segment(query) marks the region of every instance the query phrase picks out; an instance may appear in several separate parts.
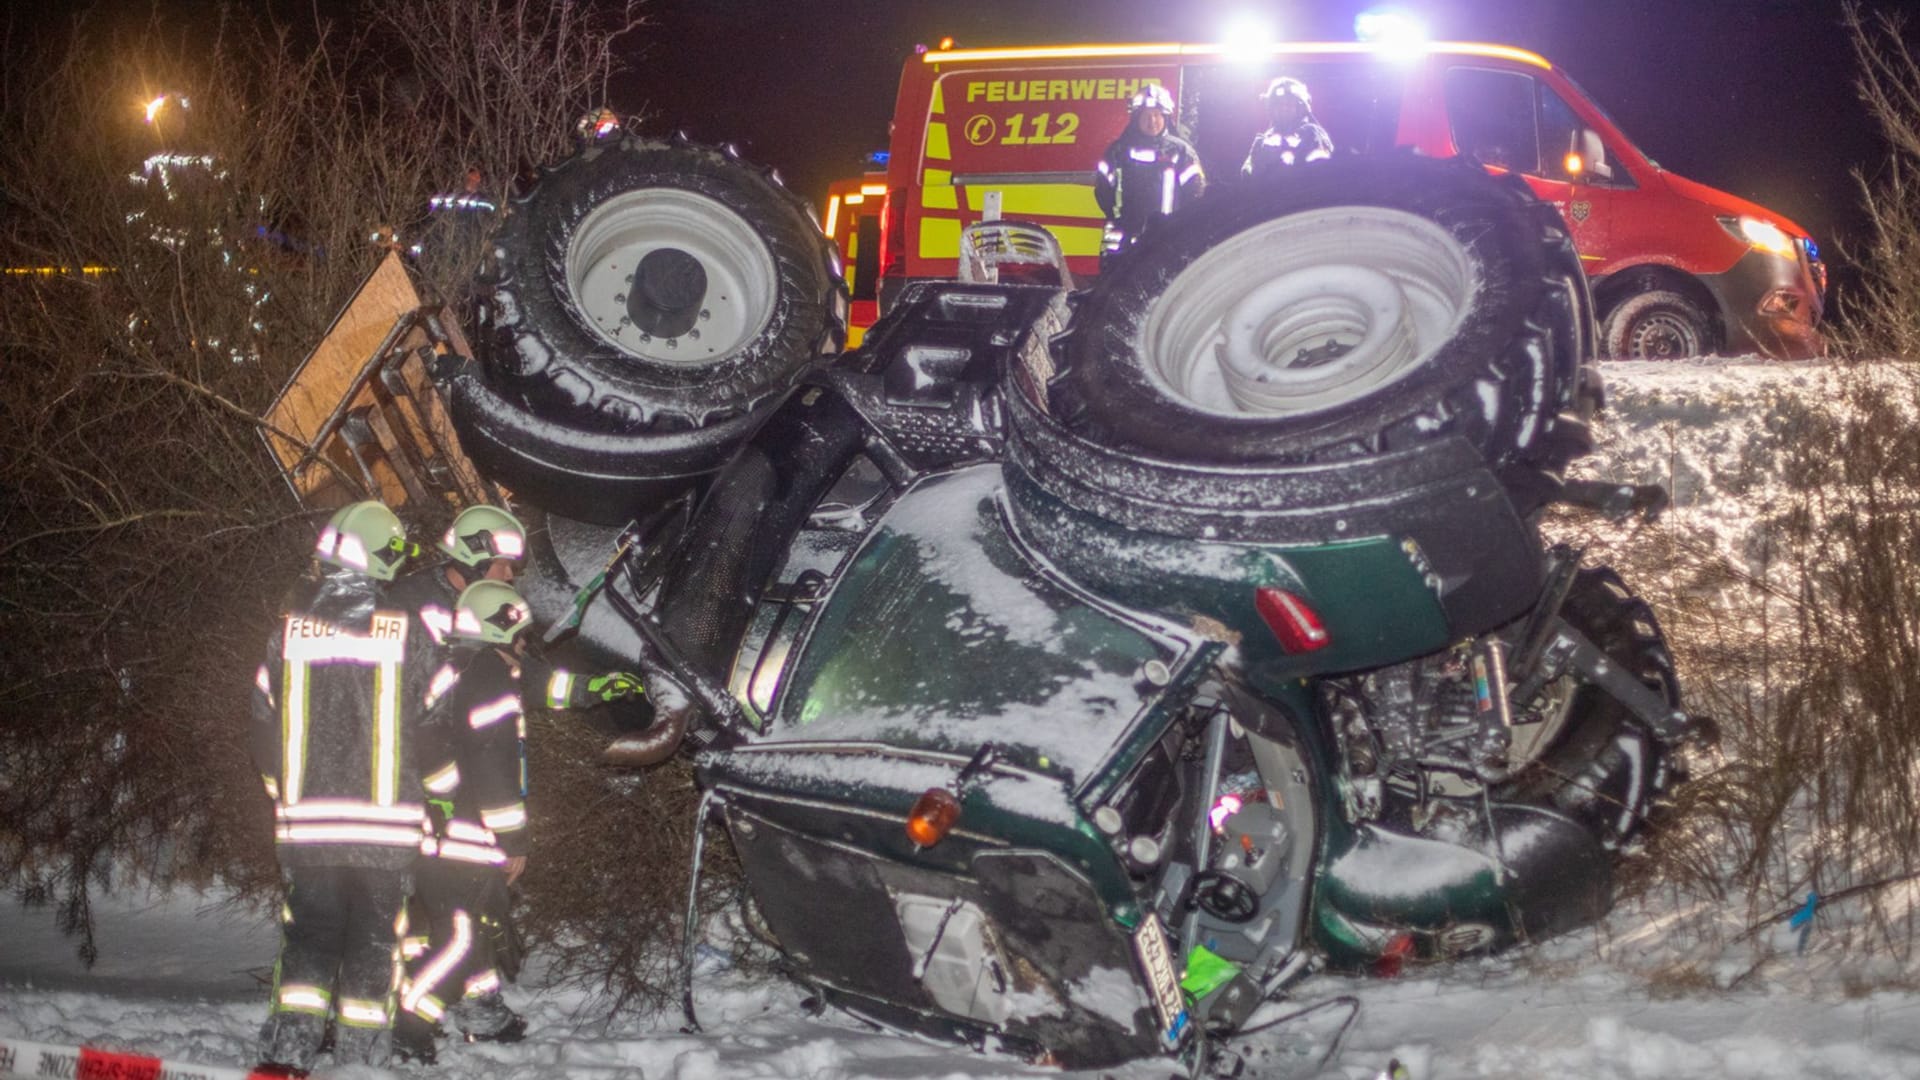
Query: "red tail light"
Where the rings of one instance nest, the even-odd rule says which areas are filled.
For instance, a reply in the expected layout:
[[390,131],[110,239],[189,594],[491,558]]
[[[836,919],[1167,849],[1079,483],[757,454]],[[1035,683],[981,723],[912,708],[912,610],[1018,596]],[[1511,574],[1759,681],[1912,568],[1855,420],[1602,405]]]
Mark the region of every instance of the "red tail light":
[[1256,590],[1256,610],[1269,627],[1283,649],[1290,654],[1300,654],[1324,648],[1331,644],[1331,638],[1316,612],[1303,600],[1287,591],[1271,587],[1262,587]]
[[879,274],[883,276],[903,275],[906,271],[906,216],[907,204],[906,193],[903,189],[891,188],[888,192],[882,205],[880,237]]
[[1413,958],[1415,950],[1415,939],[1411,933],[1403,932],[1391,938],[1373,965],[1375,975],[1382,978],[1396,978],[1402,974],[1406,962]]
[[958,798],[952,793],[940,788],[929,788],[916,801],[905,823],[905,830],[910,841],[924,849],[938,843],[948,834],[959,817],[961,808]]

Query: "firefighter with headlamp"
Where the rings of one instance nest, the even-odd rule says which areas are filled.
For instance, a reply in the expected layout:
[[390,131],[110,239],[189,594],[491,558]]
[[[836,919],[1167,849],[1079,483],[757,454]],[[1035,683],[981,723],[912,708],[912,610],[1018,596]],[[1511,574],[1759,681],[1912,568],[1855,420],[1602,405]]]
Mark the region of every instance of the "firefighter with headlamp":
[[434,1038],[441,1019],[449,1015],[468,1041],[518,1041],[526,1022],[503,1001],[494,935],[484,922],[506,908],[507,889],[524,869],[529,842],[524,745],[526,734],[520,684],[525,634],[532,621],[527,603],[505,582],[483,579],[465,587],[455,602],[447,638],[448,664],[436,673],[428,692],[428,711],[422,725],[424,783],[435,811],[436,832],[419,867],[416,897],[427,936],[409,940],[410,973],[401,992],[397,1050],[404,1059],[430,1063],[435,1059]]
[[1167,89],[1155,82],[1141,87],[1130,100],[1128,127],[1107,149],[1094,173],[1094,194],[1108,222],[1103,254],[1114,252],[1135,242],[1150,220],[1168,215],[1205,192],[1206,179],[1196,150],[1172,131],[1175,104]]
[[315,571],[284,615],[256,677],[250,746],[275,811],[276,850],[286,888],[281,943],[261,1052],[270,1065],[311,1069],[331,1025],[336,1063],[387,1063],[410,873],[425,838],[425,794],[413,745],[431,671],[430,648],[410,634],[408,615],[384,602],[383,588],[413,551],[397,518],[387,507],[372,501],[352,504],[333,515],[318,537]]
[[[443,560],[407,576],[393,587],[394,600],[416,614],[421,627],[436,645],[443,645],[452,626],[454,602],[462,590],[483,579],[511,584],[527,550],[527,530],[513,514],[499,507],[479,503],[460,512],[435,546]],[[521,684],[538,692],[540,704],[551,709],[580,708],[623,700],[644,693],[640,678],[628,672],[605,672],[586,676],[551,667],[538,658],[523,660],[526,673]]]
[[[443,561],[407,576],[394,587],[394,598],[414,616],[414,628],[435,645],[436,661],[428,692],[433,703],[445,700],[467,683],[476,638],[513,646],[512,687],[516,711],[524,688],[536,690],[539,704],[555,709],[579,708],[632,698],[643,694],[640,678],[622,671],[579,676],[530,657],[518,627],[502,642],[489,639],[489,622],[459,602],[483,585],[494,586],[475,595],[499,598],[494,615],[508,609],[505,597],[511,594],[515,610],[532,616],[510,584],[527,551],[527,529],[513,514],[500,507],[482,504],[463,509],[435,545]],[[477,873],[456,866],[462,853],[472,854],[471,839],[450,832],[490,825],[485,820],[455,826],[456,819],[444,812],[433,817],[439,857],[423,859],[414,909],[417,934],[405,942],[416,986],[438,956],[454,945],[455,912],[463,919],[471,950],[484,950],[489,957],[481,969],[466,975],[453,1001],[479,1000],[454,1009],[453,1019],[467,1037],[503,1040],[516,1038],[525,1025],[497,996],[500,977],[512,978],[516,964],[509,889],[525,868],[525,848],[508,852],[501,873]],[[446,989],[444,981],[401,1013],[396,1038],[401,1055],[411,1060],[431,1062],[440,1021],[451,1002],[439,996]],[[515,711],[514,769],[522,769],[524,718]],[[492,993],[468,994],[468,983],[483,990],[490,981]]]

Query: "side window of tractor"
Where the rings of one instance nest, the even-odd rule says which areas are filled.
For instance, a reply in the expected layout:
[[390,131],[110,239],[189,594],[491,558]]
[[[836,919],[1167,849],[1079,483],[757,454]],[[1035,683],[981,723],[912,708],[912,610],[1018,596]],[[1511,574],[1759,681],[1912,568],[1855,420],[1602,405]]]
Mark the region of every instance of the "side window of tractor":
[[1456,152],[1479,162],[1541,176],[1541,149],[1535,109],[1536,85],[1532,78],[1516,73],[1484,69],[1459,67],[1447,70],[1444,83],[1445,104]]

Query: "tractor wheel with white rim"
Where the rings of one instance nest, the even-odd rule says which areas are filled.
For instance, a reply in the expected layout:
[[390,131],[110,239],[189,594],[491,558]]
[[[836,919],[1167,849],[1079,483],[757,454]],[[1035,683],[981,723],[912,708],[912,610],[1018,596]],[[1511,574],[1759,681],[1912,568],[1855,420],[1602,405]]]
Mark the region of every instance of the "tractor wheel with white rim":
[[1588,366],[1594,335],[1590,294],[1563,222],[1516,181],[1502,181],[1464,163],[1408,157],[1339,159],[1302,166],[1274,184],[1220,191],[1170,217],[1078,297],[1070,328],[1055,341],[1050,410],[1071,428],[1100,444],[1182,462],[1225,465],[1302,464],[1365,457],[1456,434],[1469,440],[1495,468],[1556,472],[1587,446],[1586,419],[1598,397]]
[[642,503],[718,468],[803,367],[844,343],[847,300],[837,253],[806,205],[770,171],[747,165],[730,149],[629,138],[590,147],[551,169],[512,204],[489,261],[475,339],[481,370],[453,393],[456,422],[469,453],[521,498],[587,520],[625,522]]

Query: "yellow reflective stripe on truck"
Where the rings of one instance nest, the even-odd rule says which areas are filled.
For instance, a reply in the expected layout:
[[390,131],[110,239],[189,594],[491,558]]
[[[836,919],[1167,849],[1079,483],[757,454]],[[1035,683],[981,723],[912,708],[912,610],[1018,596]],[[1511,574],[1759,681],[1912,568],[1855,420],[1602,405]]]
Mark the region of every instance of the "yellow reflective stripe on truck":
[[1037,183],[1033,184],[993,184],[967,187],[969,210],[982,211],[987,192],[999,192],[1001,196],[1001,212],[1003,216],[1015,218],[1036,216],[1069,217],[1105,220],[1090,185],[1067,183]]
[[1063,254],[1070,257],[1087,256],[1097,256],[1101,253],[1104,230],[1104,219],[1102,224],[1097,226],[1073,226],[1051,225],[1046,227],[1060,243]]
[[957,218],[923,217],[920,222],[919,245],[919,255],[923,258],[958,258],[961,223]]
[[930,160],[947,160],[951,157],[947,125],[940,121],[931,121],[927,127],[926,150],[925,157]]

